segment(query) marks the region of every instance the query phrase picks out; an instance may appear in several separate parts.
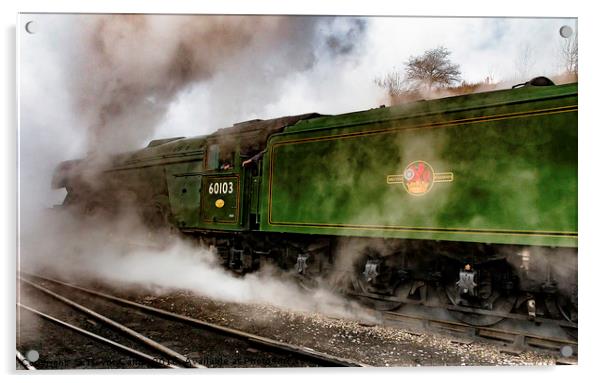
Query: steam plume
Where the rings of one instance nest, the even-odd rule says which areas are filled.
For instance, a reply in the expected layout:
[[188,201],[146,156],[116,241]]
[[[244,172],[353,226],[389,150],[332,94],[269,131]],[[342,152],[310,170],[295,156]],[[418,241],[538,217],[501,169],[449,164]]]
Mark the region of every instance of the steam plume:
[[[176,16],[109,15],[85,17],[82,22],[81,56],[75,64],[72,86],[77,106],[88,129],[88,152],[102,155],[136,148],[150,138],[174,99],[197,83],[217,77],[231,79],[240,83],[233,88],[247,97],[249,91],[259,103],[270,103],[281,91],[280,84],[286,77],[311,69],[318,61],[352,54],[365,31],[365,22],[360,19],[339,19],[324,17]],[[223,91],[213,95],[223,104],[238,99],[226,85],[237,84],[223,84],[228,94]]]

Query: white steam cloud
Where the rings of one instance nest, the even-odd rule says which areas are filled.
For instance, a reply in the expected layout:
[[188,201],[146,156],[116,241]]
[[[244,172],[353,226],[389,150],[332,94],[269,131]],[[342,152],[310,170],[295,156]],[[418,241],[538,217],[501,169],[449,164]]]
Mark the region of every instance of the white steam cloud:
[[358,304],[349,301],[324,287],[309,291],[303,288],[276,268],[269,266],[257,273],[237,276],[224,269],[219,263],[215,251],[191,242],[174,237],[155,238],[152,233],[144,230],[137,217],[124,215],[118,222],[104,222],[100,217],[75,218],[62,211],[48,211],[40,215],[38,222],[23,234],[21,270],[46,275],[54,276],[78,283],[98,279],[116,286],[137,286],[159,295],[179,290],[185,290],[214,299],[227,302],[271,304],[277,307],[302,311],[320,312],[329,315],[367,321],[374,320],[372,316]]

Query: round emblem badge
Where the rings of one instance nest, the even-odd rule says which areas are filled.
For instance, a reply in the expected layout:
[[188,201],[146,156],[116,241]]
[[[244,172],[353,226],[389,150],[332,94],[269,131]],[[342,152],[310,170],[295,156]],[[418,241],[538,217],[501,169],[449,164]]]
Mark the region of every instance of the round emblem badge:
[[403,185],[407,192],[412,195],[422,195],[428,192],[432,188],[434,181],[434,171],[430,164],[424,161],[414,161],[406,167],[403,173],[404,180]]
[[429,192],[432,188],[434,183],[449,183],[454,181],[454,172],[445,172],[435,173],[432,166],[425,161],[418,160],[411,163],[405,167],[402,174],[387,175],[386,180],[388,184],[402,184],[407,193],[414,196],[420,196]]
[[215,201],[215,205],[217,208],[221,208],[225,205],[225,201],[223,199],[219,199]]

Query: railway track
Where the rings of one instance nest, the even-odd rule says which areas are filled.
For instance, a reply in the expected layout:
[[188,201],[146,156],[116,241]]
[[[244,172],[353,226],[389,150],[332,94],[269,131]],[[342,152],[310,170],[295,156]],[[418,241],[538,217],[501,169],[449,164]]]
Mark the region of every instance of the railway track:
[[[565,321],[542,318],[530,318],[526,315],[510,313],[506,314],[492,313],[488,311],[449,305],[439,305],[426,302],[415,301],[392,298],[388,299],[381,296],[370,294],[353,294],[360,299],[372,299],[385,300],[402,304],[401,308],[395,311],[375,311],[375,315],[380,318],[381,324],[431,333],[435,332],[457,337],[459,342],[469,343],[477,340],[497,344],[502,352],[515,353],[530,350],[547,352],[555,356],[558,364],[577,364],[578,343],[571,330],[576,334],[577,328],[576,324]],[[450,316],[448,311],[457,311],[474,314],[498,316],[505,320],[493,326],[475,326],[460,322]]]
[[[153,367],[180,368],[178,365],[167,363],[162,359],[137,350],[79,327],[64,321],[23,304],[18,303],[19,308],[23,309],[57,325],[90,338],[100,343],[106,344],[113,347],[119,351],[132,355],[146,362]],[[28,369],[35,369],[32,364],[17,351],[17,357],[22,365]]]
[[[578,343],[568,336],[561,337],[546,333],[548,326],[558,326],[558,322],[542,318],[527,322],[519,314],[511,314],[501,323],[491,326],[472,326],[449,318],[444,308],[428,304],[422,305],[414,303],[405,305],[398,311],[373,311],[382,324],[386,326],[401,328],[410,333],[417,335],[428,333],[437,333],[453,337],[454,342],[465,344],[480,342],[494,344],[500,352],[517,355],[524,351],[535,350],[553,356],[557,364],[576,364]],[[189,326],[224,335],[248,342],[251,348],[303,354],[301,359],[308,361],[310,366],[357,366],[362,364],[326,355],[304,347],[295,346],[225,327],[202,321],[100,292],[54,279],[31,275],[23,274],[26,281],[45,285],[46,290],[50,287],[61,288],[80,293],[84,296],[93,297],[144,313],[152,317],[159,317],[183,323]],[[512,321],[528,325],[522,328],[514,326]],[[166,360],[174,360],[169,358],[161,358],[164,368]],[[171,366],[182,367],[176,361]],[[533,328],[539,329],[539,332],[532,332]],[[199,361],[203,356],[197,356]]]
[[36,370],[36,369],[28,359],[18,350],[16,350],[16,360],[19,364],[19,366],[27,370]]
[[[20,282],[33,294],[51,298],[63,308],[59,312],[70,319],[62,319],[19,301],[19,309],[74,334],[78,334],[110,347],[120,354],[127,354],[153,368],[254,367],[291,367],[296,366],[337,367],[358,367],[366,365],[313,350],[309,348],[289,344],[177,314],[50,278],[29,274],[21,273]],[[92,331],[83,327],[102,327],[102,331]],[[23,361],[34,367],[21,355]]]

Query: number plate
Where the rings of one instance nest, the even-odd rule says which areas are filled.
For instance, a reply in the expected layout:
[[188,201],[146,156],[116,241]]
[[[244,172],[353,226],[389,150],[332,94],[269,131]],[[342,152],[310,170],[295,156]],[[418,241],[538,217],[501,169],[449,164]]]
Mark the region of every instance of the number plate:
[[239,188],[239,175],[231,175],[233,176],[203,177],[203,185],[201,193],[201,214],[203,222],[216,223],[238,223],[239,219],[239,201],[240,197]]

